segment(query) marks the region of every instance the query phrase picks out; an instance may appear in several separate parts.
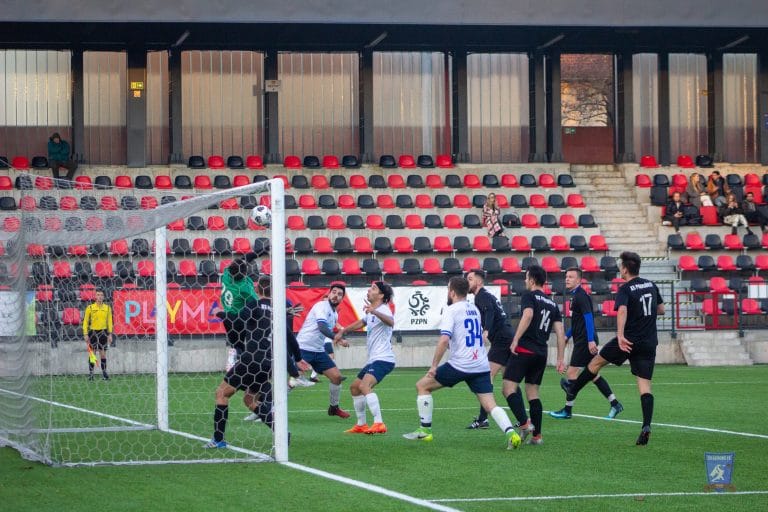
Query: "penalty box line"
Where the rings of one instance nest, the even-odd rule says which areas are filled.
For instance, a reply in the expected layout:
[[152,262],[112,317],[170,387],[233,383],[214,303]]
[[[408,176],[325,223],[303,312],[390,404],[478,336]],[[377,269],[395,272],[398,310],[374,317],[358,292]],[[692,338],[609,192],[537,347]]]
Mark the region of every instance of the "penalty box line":
[[536,501],[549,500],[549,501],[562,500],[598,499],[621,498],[630,498],[643,499],[647,497],[679,497],[702,496],[733,496],[756,495],[767,495],[768,491],[764,490],[756,490],[752,491],[737,491],[720,493],[716,492],[643,492],[611,494],[558,495],[544,496],[491,497],[479,498],[457,498],[431,499],[434,503],[475,502]]

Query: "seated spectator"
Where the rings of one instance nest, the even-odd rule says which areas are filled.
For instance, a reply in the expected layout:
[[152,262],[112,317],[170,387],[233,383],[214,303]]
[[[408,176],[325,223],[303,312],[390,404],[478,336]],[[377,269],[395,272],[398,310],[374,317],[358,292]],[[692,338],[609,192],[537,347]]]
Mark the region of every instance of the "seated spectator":
[[719,171],[714,170],[710,176],[707,185],[707,191],[712,201],[713,205],[719,208],[725,207],[729,201],[726,198],[730,191],[727,186],[725,179],[720,175]]
[[690,178],[687,192],[690,203],[700,208],[702,206],[713,206],[711,199],[707,193],[705,177],[698,173],[693,173]]
[[67,180],[72,181],[78,165],[75,161],[70,158],[71,152],[69,143],[61,138],[59,133],[53,133],[49,139],[47,146],[49,164],[51,168],[54,179],[60,179],[59,172],[59,167],[65,167],[68,171],[65,178]]
[[495,237],[503,235],[503,229],[499,220],[500,218],[500,209],[497,205],[496,201],[496,197],[494,193],[489,193],[482,210],[483,225],[486,227],[489,237]]
[[737,200],[734,194],[728,194],[726,205],[720,208],[720,214],[722,217],[725,225],[730,225],[732,229],[731,234],[737,234],[737,227],[740,225],[745,227],[748,234],[753,234],[749,227],[748,222],[744,214],[744,210]]
[[748,222],[755,223],[759,225],[763,233],[768,232],[768,211],[767,213],[768,207],[762,206],[758,206],[754,201],[754,195],[752,192],[748,192],[742,204],[742,207],[744,211],[744,215]]
[[665,212],[662,223],[665,226],[674,226],[675,232],[679,232],[680,225],[685,225],[686,221],[683,210],[685,205],[682,200],[680,192],[674,192],[672,198],[667,202]]

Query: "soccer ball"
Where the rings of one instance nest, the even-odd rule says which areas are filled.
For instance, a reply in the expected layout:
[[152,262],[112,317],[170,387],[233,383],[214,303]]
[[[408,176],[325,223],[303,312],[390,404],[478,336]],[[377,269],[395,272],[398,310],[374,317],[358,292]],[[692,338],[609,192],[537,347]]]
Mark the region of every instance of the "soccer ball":
[[269,226],[271,223],[271,210],[267,206],[263,205],[259,205],[252,209],[251,218],[255,224],[262,226]]

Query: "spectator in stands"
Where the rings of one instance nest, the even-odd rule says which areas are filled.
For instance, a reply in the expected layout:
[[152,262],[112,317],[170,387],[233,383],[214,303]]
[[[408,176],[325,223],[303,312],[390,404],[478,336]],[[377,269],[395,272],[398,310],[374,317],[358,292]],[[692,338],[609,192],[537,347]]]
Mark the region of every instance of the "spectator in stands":
[[732,229],[731,234],[737,234],[737,227],[740,225],[746,228],[748,234],[752,234],[745,216],[743,207],[738,202],[734,194],[728,194],[726,205],[720,209],[720,214],[722,217],[725,225],[730,225]]
[[693,173],[690,178],[689,185],[687,189],[688,198],[690,203],[699,208],[703,206],[713,206],[711,199],[707,192],[705,177],[699,173]]
[[70,158],[71,154],[71,149],[69,143],[61,138],[59,133],[56,132],[51,135],[47,146],[48,152],[48,159],[54,179],[60,179],[59,172],[59,167],[64,167],[68,170],[65,179],[72,182],[78,165],[74,160]]
[[768,216],[765,207],[759,207],[754,201],[754,195],[752,192],[748,192],[742,204],[742,207],[744,211],[744,215],[748,222],[755,223],[759,225],[763,233],[768,232]]
[[496,202],[496,195],[493,193],[489,193],[482,210],[483,224],[486,227],[489,237],[495,237],[503,235],[503,229],[499,220],[501,215],[500,209]]
[[711,199],[714,206],[721,208],[726,206],[728,202],[726,198],[730,191],[727,186],[724,178],[720,175],[719,171],[714,170],[710,175],[707,185],[707,192]]
[[686,224],[683,209],[685,205],[682,200],[680,192],[675,191],[673,194],[672,198],[667,202],[662,224],[665,226],[672,226],[675,228],[675,232],[679,232],[679,227]]

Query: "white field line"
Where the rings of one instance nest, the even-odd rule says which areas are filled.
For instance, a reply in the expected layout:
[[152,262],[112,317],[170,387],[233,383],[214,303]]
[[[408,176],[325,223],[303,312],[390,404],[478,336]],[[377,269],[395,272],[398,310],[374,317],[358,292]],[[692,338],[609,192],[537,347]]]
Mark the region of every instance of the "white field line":
[[477,498],[457,498],[435,499],[429,500],[437,503],[470,502],[492,502],[515,501],[567,500],[592,499],[624,498],[635,498],[640,500],[649,497],[677,497],[700,496],[732,496],[755,495],[764,495],[768,494],[768,490],[757,490],[753,491],[737,491],[720,493],[716,492],[646,492],[611,494],[560,495],[544,496],[491,497]]
[[[282,463],[290,468],[356,487],[371,492],[379,494],[433,510],[445,512],[461,512],[454,508],[414,497],[378,486],[325,471],[290,462]],[[76,411],[127,423],[136,426],[152,427],[152,425],[144,424],[128,419],[62,403],[43,399],[28,395],[24,395],[0,388],[1,392]],[[220,459],[216,460],[170,461],[127,461],[125,465],[186,463],[201,462],[231,462],[233,459]],[[237,447],[229,444],[227,449],[250,456],[262,461],[273,460],[268,455],[258,452]],[[204,442],[209,439],[197,435],[171,429],[167,433],[189,439]],[[69,464],[65,462],[64,466],[91,466],[102,465],[102,463]],[[120,462],[112,462],[108,465],[124,465]]]

